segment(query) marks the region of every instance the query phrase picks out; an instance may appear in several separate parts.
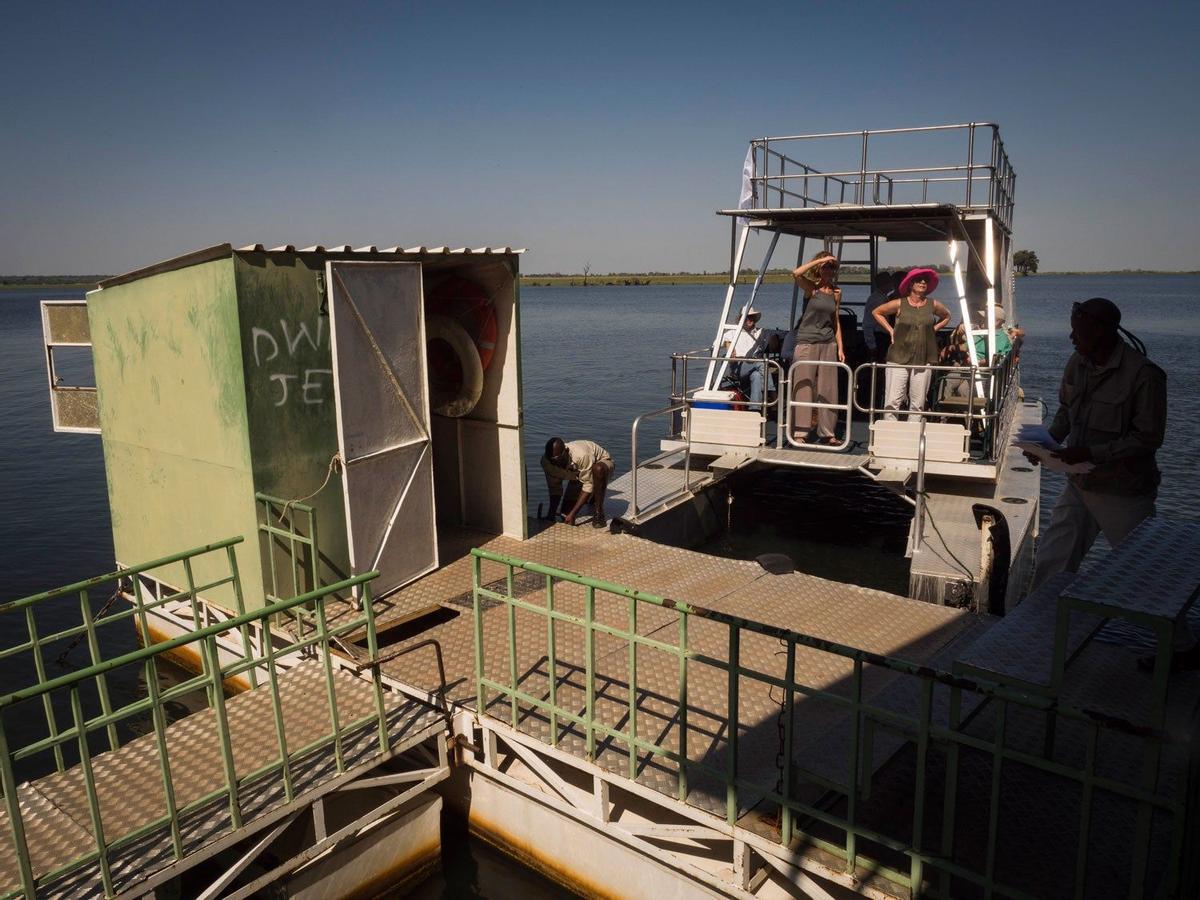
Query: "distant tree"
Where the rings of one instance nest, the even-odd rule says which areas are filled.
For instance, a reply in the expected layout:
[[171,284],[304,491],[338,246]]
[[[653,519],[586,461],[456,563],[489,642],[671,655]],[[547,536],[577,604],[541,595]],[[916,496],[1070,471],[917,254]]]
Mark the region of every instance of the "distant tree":
[[1038,270],[1039,260],[1035,251],[1029,250],[1021,250],[1015,252],[1013,256],[1013,264],[1019,274],[1024,275],[1036,274]]
[[588,277],[590,274],[591,268],[591,264],[589,259],[584,265],[582,270],[583,272],[583,285],[586,286]]

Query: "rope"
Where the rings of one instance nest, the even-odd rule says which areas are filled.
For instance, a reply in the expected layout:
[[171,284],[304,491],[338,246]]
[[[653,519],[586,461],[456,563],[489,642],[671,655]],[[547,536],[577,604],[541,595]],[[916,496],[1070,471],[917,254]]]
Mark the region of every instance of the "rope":
[[330,460],[325,478],[320,487],[310,494],[304,497],[290,499],[284,503],[279,516],[278,522],[282,523],[296,503],[303,503],[317,496],[328,484],[335,471],[340,467],[341,463],[340,453],[335,453]]
[[[122,593],[121,583],[119,581],[117,587],[112,594],[98,612],[93,616],[93,623],[104,617],[114,604],[120,597]],[[88,633],[85,631],[75,637],[65,650],[58,656],[56,663],[61,667],[66,667],[68,655],[79,645]]]

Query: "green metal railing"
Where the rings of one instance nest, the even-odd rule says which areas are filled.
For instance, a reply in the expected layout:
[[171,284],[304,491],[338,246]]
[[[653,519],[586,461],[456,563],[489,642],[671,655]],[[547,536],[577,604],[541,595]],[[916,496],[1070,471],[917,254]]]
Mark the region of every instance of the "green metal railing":
[[[339,720],[330,642],[342,635],[365,628],[370,659],[377,659],[379,650],[369,582],[379,574],[373,571],[248,612],[242,608],[241,584],[233,551],[239,536],[0,606],[0,614],[25,611],[29,639],[2,652],[6,656],[25,651],[34,655],[36,682],[0,698],[0,769],[8,826],[20,869],[21,890],[4,895],[33,897],[39,886],[85,866],[96,865],[107,896],[115,891],[110,864],[113,854],[152,833],[169,829],[174,860],[185,856],[179,822],[190,813],[223,798],[228,809],[230,831],[242,827],[241,797],[247,787],[269,778],[281,778],[287,803],[295,798],[292,768],[300,756],[331,747],[339,774],[347,769],[342,746],[347,734],[375,727],[380,751],[388,751],[389,739],[379,666],[371,667],[374,713],[343,725]],[[135,616],[143,635],[150,635],[148,611],[185,598],[195,605],[201,592],[214,585],[233,584],[239,608],[236,616],[110,659],[102,659],[89,612],[83,612],[84,624],[40,638],[34,625],[36,609],[57,598],[79,593],[85,611],[87,587],[116,580],[133,583],[132,609],[107,617],[112,622]],[[65,770],[64,747],[76,753],[85,788],[95,846],[51,871],[34,874],[19,799],[16,767],[52,754],[55,770]],[[93,736],[103,732],[112,751],[120,746],[117,725],[149,718],[160,766],[165,815],[124,834],[107,834],[96,787]],[[224,785],[182,805],[177,803],[176,779],[167,750],[168,704],[202,691],[213,716],[221,753]],[[300,747],[289,746],[278,688],[281,669],[305,657],[322,661],[330,723],[329,733]],[[254,689],[270,691],[273,723],[264,723],[264,740],[276,740],[279,756],[250,773],[236,773],[225,705],[226,688],[243,676]],[[95,660],[88,668],[49,678],[42,657],[48,643],[77,635],[83,627]],[[170,563],[183,563],[189,582],[188,591],[147,602],[142,594],[139,575]],[[159,659],[191,649],[199,652],[203,671],[165,690],[159,686]],[[316,632],[291,639],[270,636],[269,621],[308,604],[312,604]],[[143,675],[148,695],[114,707],[106,676],[119,672]],[[230,574],[207,585],[194,585],[191,574],[195,558],[212,553],[227,553]],[[361,587],[366,600],[359,615],[344,615],[335,628],[328,625],[325,606],[330,597]],[[45,736],[15,747],[10,736],[30,732],[27,704],[40,704],[45,716]],[[95,684],[100,698],[100,714],[85,714],[83,688]],[[69,695],[70,723],[59,724],[51,697]]]
[[[724,785],[727,825],[738,823],[741,797],[765,798],[778,806],[781,845],[814,847],[841,859],[848,874],[872,873],[923,896],[951,896],[955,879],[981,888],[985,896],[1032,897],[1035,892],[1001,880],[997,870],[1002,773],[1016,767],[1071,782],[1081,795],[1074,894],[1083,898],[1096,796],[1102,793],[1136,805],[1140,816],[1168,822],[1170,850],[1165,881],[1170,896],[1188,895],[1197,875],[1182,851],[1200,837],[1196,800],[1200,762],[1192,735],[1149,728],[985,682],[643,592],[547,566],[478,549],[472,550],[477,708],[484,715],[495,700],[507,700],[507,723],[516,730],[527,715],[538,713],[549,720],[549,743],[557,747],[566,727],[581,729],[588,760],[597,759],[597,736],[625,745],[629,778],[637,777],[640,754],[677,766],[677,799],[689,800],[689,780],[700,773]],[[739,765],[739,741],[746,727],[763,725],[742,720],[740,696],[750,688],[782,691],[780,759],[792,761],[797,732],[796,694],[840,707],[849,717],[849,750],[842,761],[846,786],[822,785],[843,796],[843,806],[802,802],[796,795],[794,766],[785,763],[765,781]],[[893,835],[864,823],[861,808],[871,789],[873,745],[881,729],[901,734],[916,757],[911,788],[911,818]],[[1190,752],[1187,789],[1168,793],[1127,783],[1098,770],[1096,748],[1102,740],[1114,735],[1137,741],[1143,752],[1157,756],[1165,746]],[[987,756],[991,768],[986,857],[980,862],[955,853],[956,820],[967,806],[958,798],[960,758],[967,751]],[[1067,764],[1014,746],[1004,733],[1013,708],[1022,708],[1083,728],[1087,753],[1082,766]],[[540,697],[523,688],[518,672],[517,611],[543,619],[548,686]],[[869,668],[913,681],[920,707],[915,717],[864,700],[864,678]],[[797,676],[797,649],[838,657],[853,673],[834,689],[807,684]],[[638,681],[637,651],[642,648],[668,655],[677,669],[677,696],[652,693]],[[783,677],[758,670],[742,660],[743,636],[760,635],[781,643]],[[726,693],[724,709],[702,709],[688,698],[689,677],[698,677],[697,666],[719,671]],[[484,616],[506,617],[508,677],[489,675]],[[689,746],[689,716],[699,711],[707,718],[723,718],[724,755]],[[597,678],[618,684],[624,677],[624,727],[614,727],[597,717]],[[639,697],[674,705],[674,726],[654,740],[639,729]],[[966,696],[996,705],[991,739],[967,732]],[[671,609],[679,618],[647,634],[638,634],[638,606]],[[598,672],[595,639],[601,634],[625,643],[628,653],[608,652],[616,672]],[[563,660],[557,627],[582,629],[583,659]],[[576,672],[584,676],[582,709],[560,703],[561,684]],[[560,583],[583,587],[582,616],[564,611],[555,589]],[[1143,896],[1146,847],[1134,846],[1130,896]],[[929,812],[935,787],[942,793],[940,841],[926,841],[925,832],[939,823]],[[484,560],[505,566],[505,578],[485,585],[481,581]],[[706,647],[719,641],[727,655],[718,657],[694,647],[697,627],[705,628]],[[625,628],[597,620],[597,604],[610,604],[608,620],[624,606]],[[541,576],[538,589],[516,591],[516,571]],[[929,759],[936,750],[945,759],[944,772],[935,779]],[[1129,843],[1151,841],[1149,831],[1128,834]],[[935,717],[936,694],[948,712]],[[678,737],[674,750],[665,739],[672,730]],[[522,598],[543,591],[543,603]],[[485,610],[485,600],[503,607]],[[906,871],[893,862],[907,860]]]
[[[293,596],[320,587],[317,516],[314,508],[297,501],[290,501],[259,492],[254,496],[260,514],[258,529],[263,542],[269,576],[269,598],[276,599]],[[282,591],[280,567],[277,551],[282,551],[290,580],[290,587],[285,581]],[[303,520],[298,528],[297,518]],[[301,557],[306,550],[307,560]]]

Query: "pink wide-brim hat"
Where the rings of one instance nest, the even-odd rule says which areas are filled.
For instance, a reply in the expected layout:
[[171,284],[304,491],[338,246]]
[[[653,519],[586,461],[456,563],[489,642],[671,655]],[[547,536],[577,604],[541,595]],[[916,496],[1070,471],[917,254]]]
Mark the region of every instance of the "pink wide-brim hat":
[[929,283],[929,293],[937,288],[939,281],[939,276],[935,270],[928,268],[916,268],[909,271],[902,280],[898,288],[898,294],[901,296],[908,296],[912,283],[919,278],[925,278]]

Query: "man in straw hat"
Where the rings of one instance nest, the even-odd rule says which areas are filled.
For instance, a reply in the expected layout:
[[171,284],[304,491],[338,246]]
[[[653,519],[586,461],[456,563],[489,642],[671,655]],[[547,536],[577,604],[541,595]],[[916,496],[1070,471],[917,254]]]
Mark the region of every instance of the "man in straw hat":
[[1164,439],[1167,409],[1165,373],[1145,356],[1144,344],[1120,327],[1121,314],[1117,306],[1105,298],[1094,298],[1072,305],[1071,338],[1076,350],[1067,363],[1061,383],[1059,407],[1048,429],[1054,440],[1067,443],[1052,455],[1068,464],[1092,463],[1090,472],[1069,475],[1067,484],[1054,507],[1049,526],[1039,539],[1033,583],[1035,587],[1055,573],[1076,570],[1100,532],[1112,546],[1118,545],[1145,517],[1153,516],[1160,475],[1155,456]]
[[[744,324],[742,329],[734,340],[730,356],[737,358],[756,358],[761,356],[762,347],[761,342],[763,333],[759,325],[762,313],[754,307],[745,307],[743,311]],[[730,373],[739,379],[748,381],[750,402],[762,403],[764,395],[764,368],[761,364],[747,363],[730,363]]]

